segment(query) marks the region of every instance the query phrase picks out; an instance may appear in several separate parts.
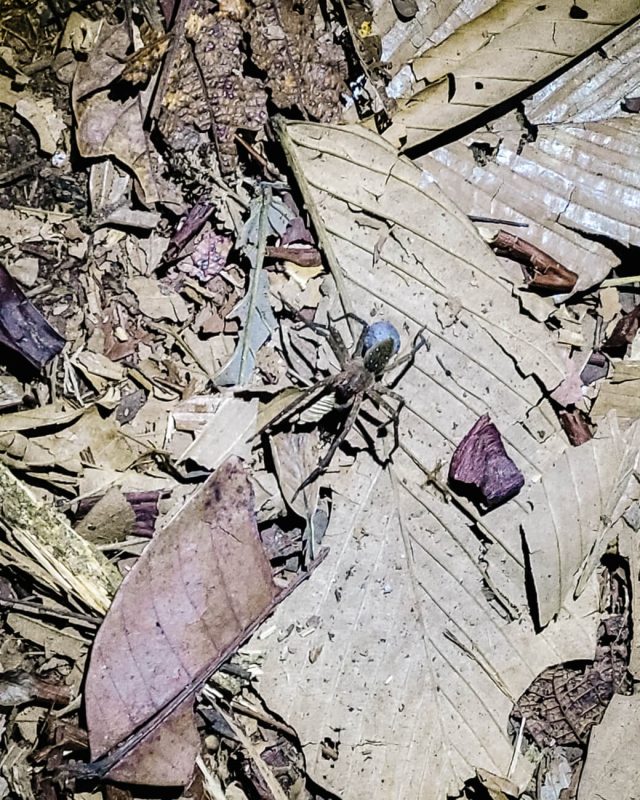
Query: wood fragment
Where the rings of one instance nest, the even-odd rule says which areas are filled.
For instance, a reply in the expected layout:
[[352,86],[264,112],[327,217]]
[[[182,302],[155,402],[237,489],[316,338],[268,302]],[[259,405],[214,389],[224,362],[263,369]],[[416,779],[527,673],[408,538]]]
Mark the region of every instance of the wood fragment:
[[495,235],[489,244],[497,255],[503,256],[522,264],[524,275],[528,288],[557,293],[569,293],[574,287],[578,278],[578,274],[565,267],[552,257],[533,244],[501,229]]

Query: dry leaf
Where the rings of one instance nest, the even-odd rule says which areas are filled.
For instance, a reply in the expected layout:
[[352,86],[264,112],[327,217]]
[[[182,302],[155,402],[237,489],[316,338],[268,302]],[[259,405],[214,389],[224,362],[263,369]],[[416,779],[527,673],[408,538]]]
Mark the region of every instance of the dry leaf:
[[154,81],[139,94],[134,94],[125,99],[112,98],[111,85],[120,75],[124,58],[130,42],[126,23],[115,27],[104,22],[88,58],[78,63],[72,89],[72,103],[77,125],[76,140],[81,155],[88,158],[112,155],[135,174],[142,190],[143,201],[149,204],[160,201],[179,210],[181,202],[178,191],[162,179],[162,165],[144,127],[144,115],[154,87]]
[[[374,135],[352,128],[292,123],[282,136],[333,274],[341,272],[348,305],[364,318],[386,317],[408,336],[423,326],[431,347],[420,351],[397,387],[407,403],[400,420],[400,444],[387,471],[360,454],[351,470],[323,479],[333,490],[333,515],[324,541],[334,548],[313,582],[296,593],[296,602],[276,615],[281,627],[314,614],[322,618],[317,632],[304,641],[295,639],[285,653],[285,679],[276,664],[283,651],[268,655],[260,686],[270,706],[286,714],[301,736],[312,775],[327,782],[333,791],[353,798],[370,797],[384,781],[385,792],[394,797],[440,798],[456,791],[480,768],[505,776],[513,753],[507,722],[514,701],[546,667],[572,659],[593,658],[597,603],[591,571],[611,532],[604,514],[614,520],[629,503],[627,491],[639,445],[633,436],[625,443],[612,421],[595,439],[574,450],[568,443],[541,387],[554,388],[564,377],[563,359],[545,329],[521,314],[508,286],[499,280],[496,259],[454,204],[415,167]],[[481,516],[465,501],[451,502],[441,474],[461,436],[484,414],[489,412],[526,481],[519,496]],[[565,537],[559,523],[572,513],[573,540],[566,560],[553,560]],[[534,568],[539,609],[530,607],[526,570]],[[320,745],[326,736],[336,744],[338,760],[327,762]],[[583,594],[575,599],[575,571],[582,566]],[[312,665],[306,655],[319,646],[323,649]],[[533,622],[539,618],[548,623],[540,633]],[[541,598],[547,584],[554,590]]]
[[193,442],[177,458],[178,463],[191,461],[207,469],[215,469],[231,455],[248,459],[252,448],[250,441],[257,429],[258,399],[244,401],[237,397],[226,397],[221,399],[219,395],[217,399],[221,400],[208,416],[206,423]]
[[107,764],[106,774],[113,779],[156,785],[181,785],[191,778],[199,742],[193,716],[193,694],[220,662],[229,656],[270,609],[276,599],[271,570],[260,543],[253,506],[253,493],[239,459],[228,460],[154,538],[124,581],[97,636],[94,644],[85,690],[86,712],[93,760],[102,758],[134,732],[139,734],[132,747]]
[[637,791],[638,781],[637,762],[634,756],[640,730],[640,697],[636,694],[630,696],[614,696],[606,710],[603,721],[594,729],[591,737],[587,757],[579,787],[578,800],[600,800],[604,798],[632,798]]
[[563,0],[548,0],[544,4],[531,0],[501,0],[492,8],[461,27],[446,39],[413,60],[411,66],[416,82],[404,108],[395,114],[391,126],[383,133],[387,140],[405,148],[410,148],[475,117],[481,113],[510,98],[563,67],[635,16],[638,10],[634,0],[618,0],[603,6],[592,0],[583,0],[585,15],[572,14],[572,8]]

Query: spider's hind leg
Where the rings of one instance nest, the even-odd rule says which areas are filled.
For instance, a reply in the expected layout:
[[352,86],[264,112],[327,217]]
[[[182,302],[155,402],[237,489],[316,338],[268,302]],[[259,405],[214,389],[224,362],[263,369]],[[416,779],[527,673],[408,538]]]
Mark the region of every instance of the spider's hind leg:
[[[389,420],[380,426],[384,428],[391,422],[393,423],[393,446],[385,460],[385,463],[390,462],[394,452],[398,448],[400,443],[399,436],[399,419],[400,413],[405,403],[404,398],[400,395],[382,384],[377,387],[369,389],[367,393],[374,404],[387,412],[389,416]],[[393,398],[397,404],[394,408],[383,396],[384,395]]]
[[361,404],[364,398],[360,395],[354,401],[338,433],[335,437],[326,453],[320,460],[317,466],[310,474],[300,485],[293,496],[292,500],[307,486],[323,473],[324,473],[330,464],[338,448],[348,434],[357,418]]

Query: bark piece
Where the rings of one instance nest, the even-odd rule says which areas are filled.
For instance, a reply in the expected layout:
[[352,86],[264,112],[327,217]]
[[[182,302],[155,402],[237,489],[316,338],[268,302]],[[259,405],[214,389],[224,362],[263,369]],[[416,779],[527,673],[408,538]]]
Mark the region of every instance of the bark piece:
[[536,246],[501,229],[489,244],[498,255],[507,257],[521,264],[529,288],[552,293],[570,293],[577,282],[578,276],[575,272],[565,267],[556,260]]

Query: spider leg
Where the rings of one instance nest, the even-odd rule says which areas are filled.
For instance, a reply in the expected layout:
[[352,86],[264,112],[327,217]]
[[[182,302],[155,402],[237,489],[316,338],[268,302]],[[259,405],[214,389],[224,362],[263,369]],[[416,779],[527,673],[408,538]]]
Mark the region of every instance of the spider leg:
[[263,433],[285,421],[304,406],[309,405],[322,393],[322,390],[330,386],[335,380],[335,376],[331,375],[312,385],[303,389],[301,395],[294,400],[285,408],[253,434],[247,441],[251,441]]
[[311,483],[324,472],[325,472],[338,448],[351,429],[358,415],[364,396],[356,397],[342,426],[325,454],[320,460],[317,466],[301,484],[296,491],[292,499],[294,500],[298,493]]
[[[369,389],[368,394],[375,404],[387,411],[393,424],[393,431],[394,443],[391,451],[386,461],[390,461],[392,453],[400,446],[399,431],[399,418],[400,412],[405,404],[404,398],[400,395],[392,390],[384,386],[381,386],[376,389]],[[397,404],[395,408],[385,400],[382,394],[386,394],[396,400]]]
[[330,323],[333,325],[336,323],[346,319],[351,319],[357,321],[362,326],[362,330],[356,343],[352,357],[358,357],[363,354],[364,346],[364,341],[367,329],[368,329],[368,323],[362,318],[352,312],[348,312],[343,315],[334,319],[329,318]]
[[418,351],[419,351],[423,346],[430,350],[430,345],[424,337],[423,334],[424,328],[422,328],[416,335],[415,339],[410,351],[386,366],[382,371],[383,373],[395,369],[399,366],[405,364],[413,359]]
[[299,311],[289,304],[284,298],[280,297],[284,307],[302,324],[326,339],[343,370],[350,357],[349,352],[340,333],[337,329],[333,328],[332,323],[339,320],[333,320],[329,317],[329,325],[308,321],[301,315]]

